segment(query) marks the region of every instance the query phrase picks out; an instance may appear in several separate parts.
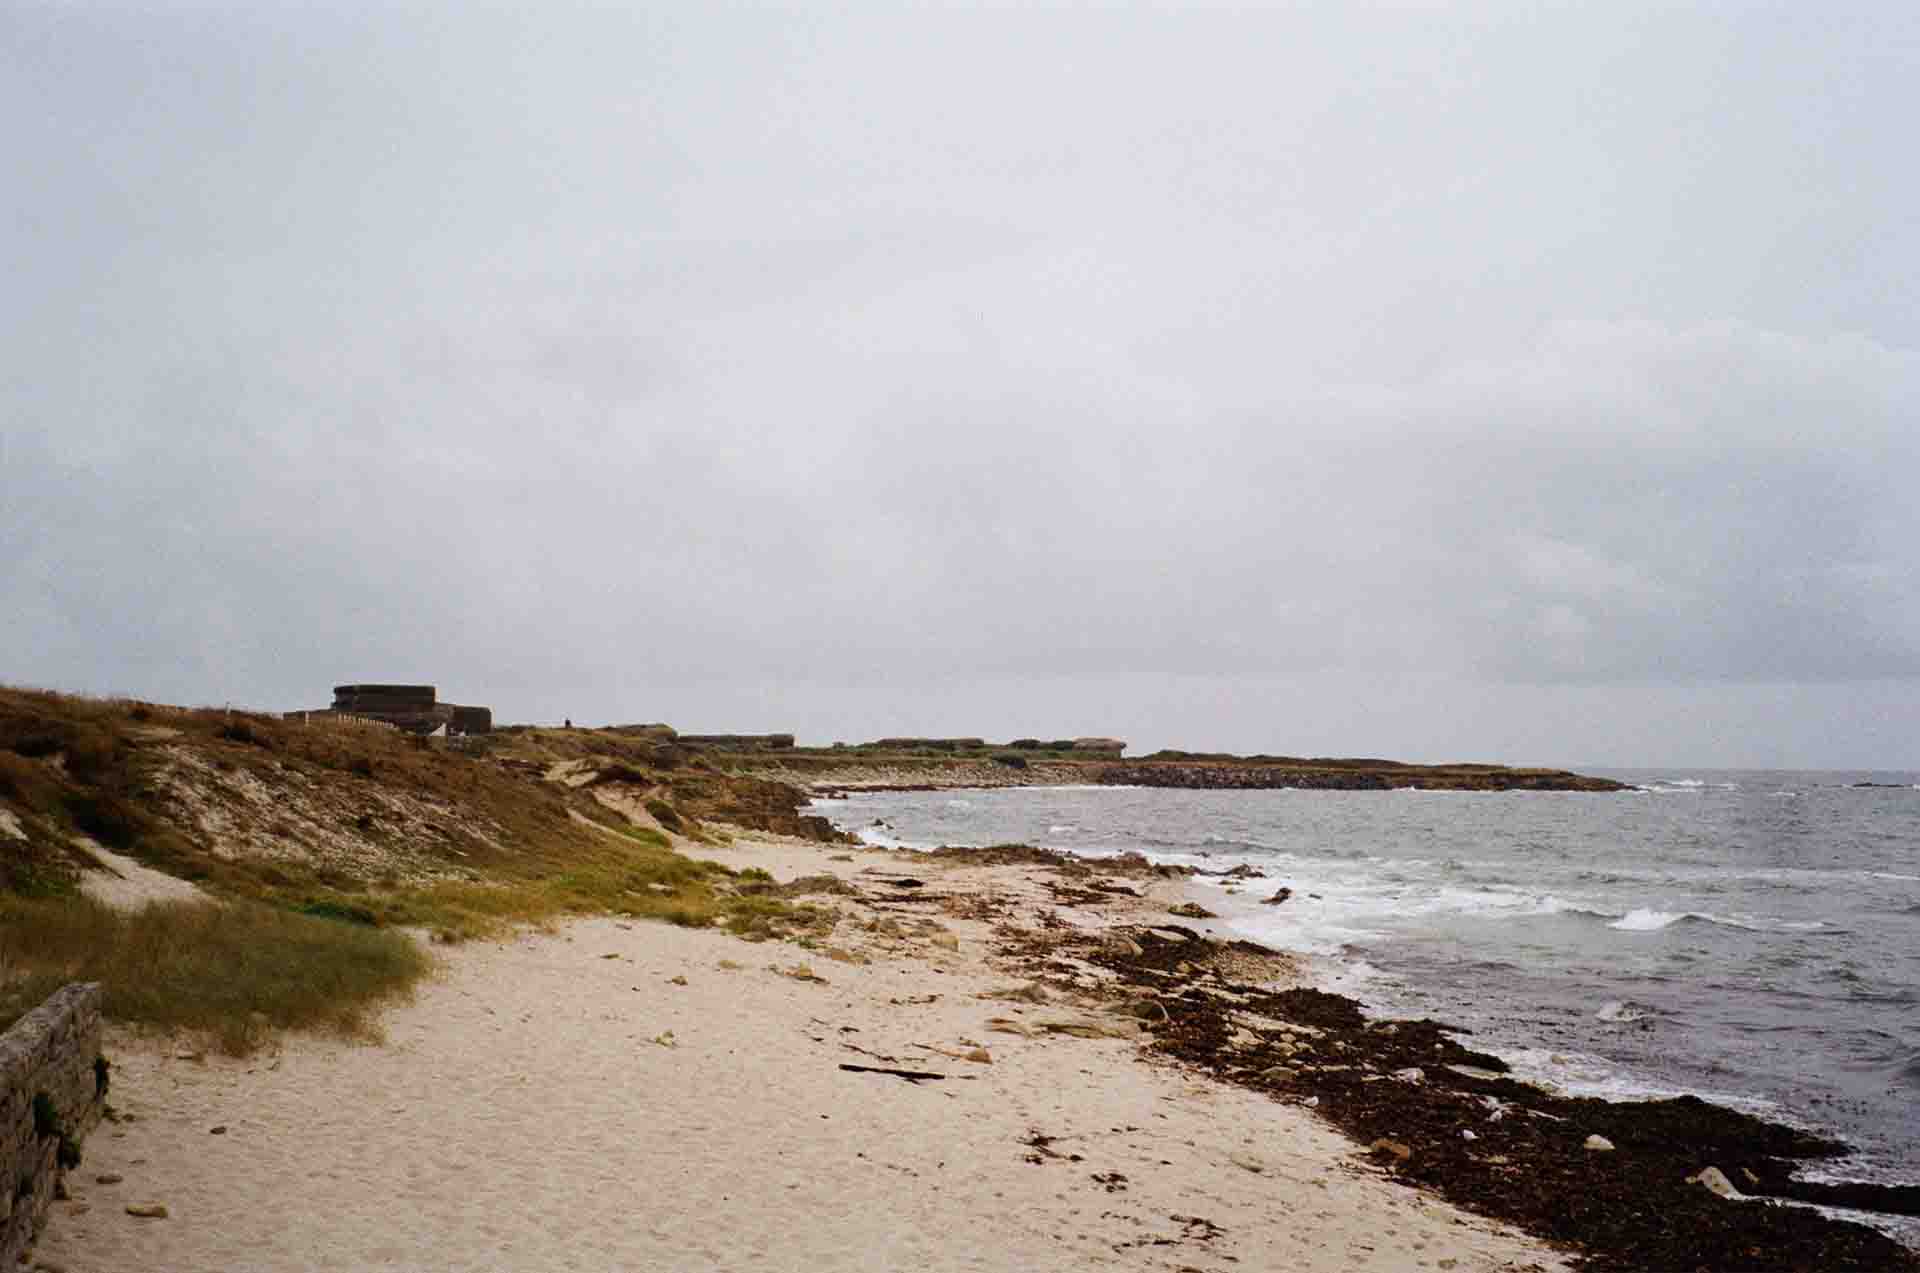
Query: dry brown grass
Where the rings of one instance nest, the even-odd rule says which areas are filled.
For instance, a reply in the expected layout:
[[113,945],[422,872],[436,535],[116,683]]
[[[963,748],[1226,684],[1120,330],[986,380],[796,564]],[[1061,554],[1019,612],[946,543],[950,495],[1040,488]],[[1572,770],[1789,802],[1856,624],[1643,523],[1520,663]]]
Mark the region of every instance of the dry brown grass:
[[208,1037],[229,1053],[244,1054],[281,1029],[316,1029],[362,1039],[376,1036],[375,1013],[381,1005],[404,994],[432,965],[428,954],[407,934],[300,915],[256,904],[156,903],[129,915],[82,897],[31,899],[0,897],[0,1020],[11,1022],[70,980],[103,982],[107,1015],[121,1021]]

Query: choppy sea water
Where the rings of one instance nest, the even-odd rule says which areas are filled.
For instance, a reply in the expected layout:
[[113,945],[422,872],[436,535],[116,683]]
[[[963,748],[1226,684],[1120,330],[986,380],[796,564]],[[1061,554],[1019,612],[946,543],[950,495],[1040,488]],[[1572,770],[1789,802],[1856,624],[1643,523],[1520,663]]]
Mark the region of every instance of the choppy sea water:
[[[1136,788],[1048,788],[855,794],[816,809],[875,843],[919,847],[1019,842],[1093,854],[1140,851],[1157,860],[1219,870],[1245,863],[1269,873],[1241,888],[1201,879],[1225,925],[1255,940],[1317,955],[1322,982],[1387,1013],[1429,1015],[1466,1027],[1526,1077],[1574,1092],[1623,1098],[1688,1092],[1840,1136],[1858,1152],[1804,1172],[1809,1177],[1920,1183],[1920,775],[1905,772],[1599,771],[1639,787],[1630,794],[1265,791],[1184,791]],[[1920,1223],[1877,1221],[1918,1246]],[[1294,891],[1283,905],[1260,904],[1281,885]]]

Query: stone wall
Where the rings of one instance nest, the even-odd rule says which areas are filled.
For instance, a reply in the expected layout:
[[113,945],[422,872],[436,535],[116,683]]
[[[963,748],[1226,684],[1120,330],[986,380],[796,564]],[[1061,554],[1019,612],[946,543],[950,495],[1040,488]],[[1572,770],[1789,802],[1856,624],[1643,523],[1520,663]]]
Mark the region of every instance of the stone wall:
[[77,1163],[80,1144],[104,1110],[107,1071],[99,1064],[102,992],[99,983],[73,983],[59,990],[0,1037],[0,1197],[0,1269],[12,1269],[37,1234],[64,1171]]

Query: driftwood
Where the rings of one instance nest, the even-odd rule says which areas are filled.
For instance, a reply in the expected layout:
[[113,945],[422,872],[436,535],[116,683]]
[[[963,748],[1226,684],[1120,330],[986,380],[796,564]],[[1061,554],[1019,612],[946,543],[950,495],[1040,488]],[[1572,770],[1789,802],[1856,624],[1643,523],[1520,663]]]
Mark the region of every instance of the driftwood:
[[842,1071],[883,1074],[895,1076],[916,1084],[923,1080],[941,1080],[949,1076],[940,1073],[885,1067],[877,1067],[846,1063],[841,1063],[839,1067]]
[[899,1060],[896,1056],[876,1052],[842,1041],[841,1046],[845,1048],[881,1061],[890,1062]]

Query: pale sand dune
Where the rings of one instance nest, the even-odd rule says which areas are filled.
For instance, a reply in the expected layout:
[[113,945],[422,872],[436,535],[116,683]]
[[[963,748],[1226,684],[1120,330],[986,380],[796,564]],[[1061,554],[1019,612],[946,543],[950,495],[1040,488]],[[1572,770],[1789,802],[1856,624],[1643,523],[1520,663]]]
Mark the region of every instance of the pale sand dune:
[[[551,934],[453,950],[443,976],[387,1018],[388,1044],[370,1048],[297,1038],[272,1058],[197,1061],[117,1038],[112,1103],[137,1121],[100,1125],[34,1256],[73,1273],[205,1269],[921,1269],[1484,1270],[1562,1267],[1551,1250],[1381,1178],[1336,1134],[1305,1112],[1141,1061],[1134,1041],[987,1033],[987,1017],[1060,1011],[973,997],[1012,982],[985,964],[986,925],[952,921],[961,951],[877,955],[871,966],[833,962],[784,943],[749,944],[718,934],[596,918]],[[720,852],[731,861],[764,864],[778,875],[855,872],[881,859],[836,862],[820,847],[781,843]],[[951,1075],[926,1084],[839,1069],[842,1063],[897,1066]],[[804,961],[829,983],[803,982],[767,969]],[[912,1046],[992,1050],[988,1066]],[[170,1219],[133,1219],[125,1205],[163,1201]],[[1035,1131],[1057,1138],[1037,1165],[1025,1140]]]
[[112,852],[87,836],[75,836],[75,842],[100,864],[100,869],[88,869],[81,872],[80,889],[87,895],[115,909],[133,911],[155,901],[206,901],[207,895],[190,882],[147,867],[132,858]]

